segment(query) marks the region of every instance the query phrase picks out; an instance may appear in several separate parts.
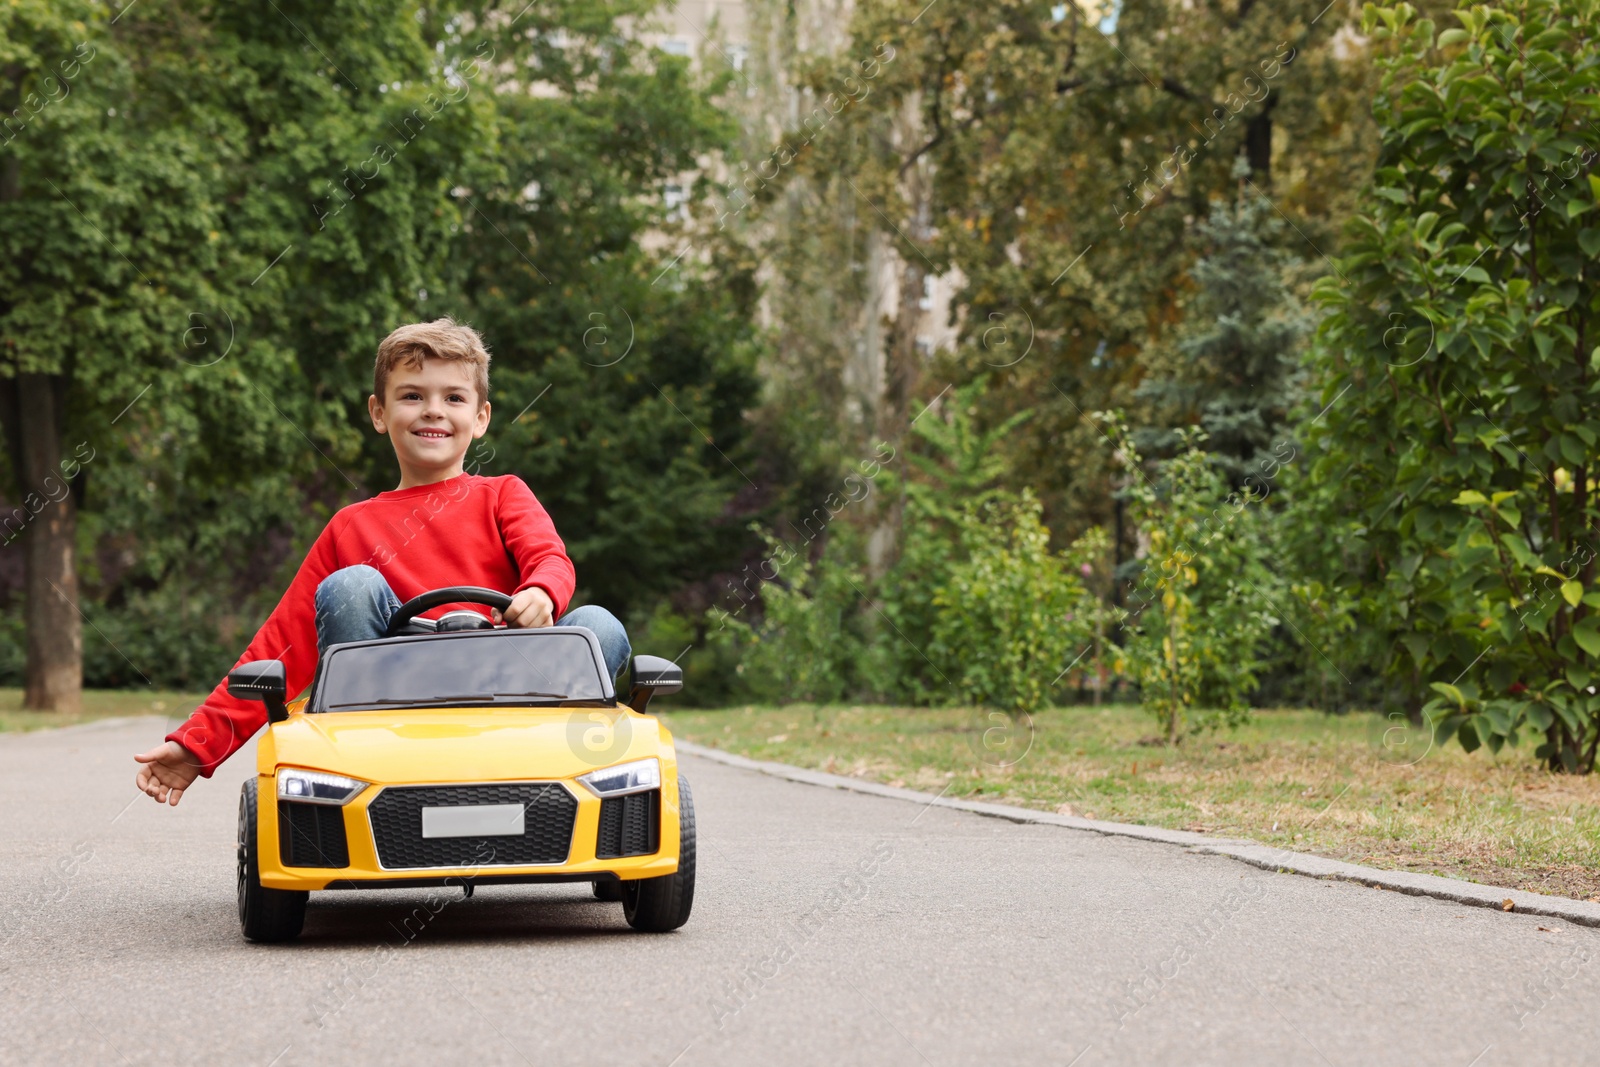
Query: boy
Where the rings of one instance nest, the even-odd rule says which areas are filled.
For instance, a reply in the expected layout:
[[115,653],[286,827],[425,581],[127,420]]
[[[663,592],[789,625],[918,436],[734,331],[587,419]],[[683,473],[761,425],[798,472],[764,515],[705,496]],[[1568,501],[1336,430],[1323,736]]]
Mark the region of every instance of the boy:
[[[465,452],[489,428],[488,354],[477,331],[445,318],[398,328],[379,345],[368,407],[375,430],[390,437],[402,475],[397,488],[339,510],[315,542],[286,593],[236,664],[275,657],[285,663],[288,692],[297,694],[311,681],[321,650],[334,643],[380,637],[402,602],[434,588],[458,585],[484,586],[513,596],[506,612],[491,611],[492,620],[516,627],[584,625],[596,634],[613,679],[632,651],[622,625],[606,609],[590,605],[562,614],[575,589],[575,571],[549,517],[524,482],[515,476],[488,478],[463,473]],[[266,722],[262,704],[228,696],[225,679],[187,720],[161,744],[138,756],[137,786],[157,801],[176,805],[196,776],[208,776]],[[482,606],[449,604],[426,614],[435,615],[454,608]]]

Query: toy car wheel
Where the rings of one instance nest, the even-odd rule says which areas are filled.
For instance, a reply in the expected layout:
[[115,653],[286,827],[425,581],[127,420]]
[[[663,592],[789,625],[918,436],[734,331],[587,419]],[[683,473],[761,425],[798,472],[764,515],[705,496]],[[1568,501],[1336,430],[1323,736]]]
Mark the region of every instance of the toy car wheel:
[[594,896],[597,900],[609,902],[619,902],[623,900],[623,883],[618,880],[598,880],[592,883]]
[[634,929],[649,932],[666,932],[682,926],[689,918],[693,901],[696,863],[695,820],[691,793],[687,781],[679,777],[680,843],[679,867],[676,873],[666,876],[622,882],[622,889],[625,918]]
[[257,781],[253,777],[244,783],[241,797],[238,830],[237,862],[238,880],[238,908],[243,935],[248,940],[258,942],[280,942],[295,939],[302,930],[309,892],[272,889],[260,885],[257,852]]

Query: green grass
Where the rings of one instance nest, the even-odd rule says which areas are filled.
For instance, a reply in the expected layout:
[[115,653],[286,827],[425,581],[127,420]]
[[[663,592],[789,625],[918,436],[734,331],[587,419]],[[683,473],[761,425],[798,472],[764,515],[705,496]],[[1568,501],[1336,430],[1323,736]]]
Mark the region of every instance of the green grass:
[[86,690],[83,694],[81,710],[73,713],[22,710],[22,689],[0,687],[0,732],[16,732],[73,725],[105,718],[150,715],[186,717],[203,698],[201,694],[154,690]]
[[1395,725],[1368,714],[1333,716],[1307,711],[1263,711],[1237,730],[1190,736],[1175,750],[1159,742],[1152,717],[1131,706],[1073,707],[1043,711],[1029,726],[1013,727],[1005,717],[970,710],[798,705],[707,711],[662,711],[672,730],[681,737],[747,755],[925,790],[1098,818],[1240,837],[1384,868],[1410,870],[1587,899],[1600,896],[1600,776],[1551,775],[1532,760],[1531,749],[1469,755],[1454,744],[1427,746],[1425,734],[1408,750],[1398,731],[1384,747],[1384,729]]

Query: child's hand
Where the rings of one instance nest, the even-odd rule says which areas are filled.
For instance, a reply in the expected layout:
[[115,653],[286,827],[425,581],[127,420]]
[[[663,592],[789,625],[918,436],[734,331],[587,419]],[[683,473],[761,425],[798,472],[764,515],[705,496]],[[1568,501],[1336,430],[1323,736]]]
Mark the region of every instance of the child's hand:
[[199,762],[191,752],[175,741],[166,741],[147,752],[133,757],[142,765],[136,778],[136,787],[159,802],[176,806],[185,790],[200,773]]
[[553,601],[542,588],[530,587],[515,595],[503,614],[497,609],[493,609],[494,621],[499,622],[503,620],[509,626],[515,628],[547,627],[553,624]]

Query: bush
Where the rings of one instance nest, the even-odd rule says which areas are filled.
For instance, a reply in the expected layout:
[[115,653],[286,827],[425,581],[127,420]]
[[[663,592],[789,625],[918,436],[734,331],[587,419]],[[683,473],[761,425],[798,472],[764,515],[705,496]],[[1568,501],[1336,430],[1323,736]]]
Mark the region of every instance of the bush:
[[[684,684],[683,693],[652,698],[651,708],[666,709],[673,707],[714,708],[750,702],[752,696],[744,681],[739,649],[727,630],[720,628],[715,619],[687,614],[674,608],[670,600],[662,599],[648,615],[630,617],[629,634],[634,654],[651,654],[673,659],[683,670]],[[624,671],[618,682],[624,696],[628,683],[628,670]]]
[[1593,261],[1600,252],[1600,184],[1589,130],[1600,111],[1594,63],[1600,26],[1587,0],[1522,0],[1460,8],[1442,33],[1409,4],[1367,8],[1363,29],[1388,55],[1374,109],[1383,137],[1372,191],[1348,229],[1347,255],[1316,292],[1328,311],[1313,355],[1326,417],[1315,431],[1326,543],[1343,547],[1329,580],[1357,599],[1368,659],[1383,666],[1411,712],[1422,703],[1441,736],[1494,750],[1532,734],[1551,769],[1588,773],[1600,748],[1600,594],[1592,532],[1600,521],[1594,458],[1600,438],[1600,375],[1596,374],[1597,297]]
[[1049,549],[1049,530],[1042,524],[1040,503],[1026,490],[1020,497],[992,501],[966,510],[959,519],[959,554],[931,598],[935,609],[929,653],[965,702],[1002,710],[1017,718],[1032,713],[1044,704],[1052,687],[1093,640],[1097,603],[1074,572],[1074,561]]
[[[241,649],[227,646],[219,633],[222,613],[238,608],[213,592],[195,593],[174,584],[130,597],[114,609],[86,601],[82,604],[88,623],[84,630],[83,657],[85,687],[120,689],[150,686],[173,690],[210,691],[236,659]],[[19,604],[0,617],[0,686],[23,685],[26,633]]]
[[1118,664],[1139,685],[1144,706],[1155,715],[1170,744],[1178,741],[1186,718],[1197,716],[1197,726],[1238,723],[1248,712],[1246,699],[1254,688],[1267,638],[1278,621],[1274,608],[1282,585],[1266,564],[1269,555],[1265,509],[1249,491],[1229,493],[1221,475],[1200,446],[1206,435],[1196,427],[1181,434],[1182,451],[1160,469],[1161,487],[1149,480],[1140,457],[1118,416],[1103,414],[1117,443],[1121,460],[1135,476],[1129,489],[1130,519],[1149,546],[1138,581],[1121,620],[1125,641]]
[[860,685],[860,665],[865,645],[859,624],[860,594],[866,578],[846,561],[846,547],[837,535],[828,542],[829,557],[814,562],[783,544],[775,535],[764,534],[770,553],[765,563],[775,574],[761,586],[762,620],[754,625],[729,618],[728,625],[745,652],[738,668],[753,700],[776,702],[804,701],[819,703],[836,702]]
[[902,481],[890,476],[883,485],[886,493],[902,492],[905,502],[899,557],[877,586],[874,611],[863,621],[870,640],[863,668],[874,691],[916,704],[948,703],[960,698],[960,689],[949,675],[935,667],[927,652],[935,641],[935,630],[946,609],[935,600],[965,558],[964,533],[970,515],[990,503],[1018,500],[997,486],[1006,473],[1004,440],[1032,416],[1020,412],[985,430],[980,427],[977,414],[987,384],[980,378],[954,389],[945,411],[913,421],[911,429],[925,454],[908,452],[908,465],[916,474]]

